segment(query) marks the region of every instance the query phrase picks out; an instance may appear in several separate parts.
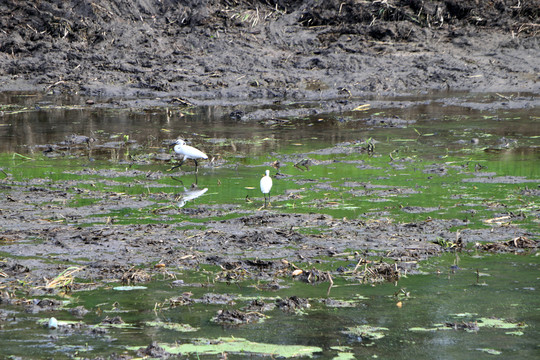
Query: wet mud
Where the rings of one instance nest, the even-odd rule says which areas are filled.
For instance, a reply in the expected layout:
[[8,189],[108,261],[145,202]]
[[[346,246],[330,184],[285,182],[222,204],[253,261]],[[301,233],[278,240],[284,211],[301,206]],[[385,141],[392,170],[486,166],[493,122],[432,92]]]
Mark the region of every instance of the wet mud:
[[[90,205],[74,207],[68,204],[76,192],[52,190],[45,184],[39,184],[39,179],[11,186],[8,179],[3,179],[0,184],[6,195],[5,206],[1,208],[2,251],[9,255],[0,265],[4,285],[18,289],[20,283],[47,289],[47,285],[70,265],[76,264],[79,268],[72,275],[80,279],[90,280],[90,285],[76,281],[65,285],[73,288],[93,286],[95,282],[120,281],[125,284],[144,283],[157,276],[166,278],[178,269],[197,269],[202,263],[221,267],[215,278],[221,281],[232,282],[247,280],[269,281],[268,288],[279,287],[275,280],[280,277],[293,277],[300,281],[314,284],[331,281],[332,277],[346,276],[362,282],[396,281],[401,274],[414,273],[418,261],[448,250],[448,244],[456,244],[456,228],[462,228],[466,221],[458,219],[449,220],[426,218],[426,220],[412,223],[400,223],[387,219],[337,219],[325,214],[280,213],[272,210],[254,210],[248,214],[233,205],[198,205],[185,209],[170,206],[169,212],[185,212],[199,219],[213,218],[219,212],[237,215],[225,220],[207,220],[192,227],[164,223],[152,224],[91,224],[88,216],[97,213],[103,213],[126,208],[141,208],[153,203],[150,199],[122,194],[111,194],[103,201]],[[478,249],[489,251],[524,251],[536,249],[538,244],[526,230],[511,226],[495,226],[480,229],[464,228],[459,232],[459,247],[464,248],[475,243],[497,243],[490,245],[477,245]],[[34,312],[55,308],[56,304],[28,303],[28,310]],[[507,222],[521,215],[497,213],[494,221]],[[323,270],[319,266],[330,261],[340,261],[349,265]],[[430,212],[430,208],[404,207],[401,211],[417,213]],[[371,256],[382,256],[387,260],[379,263],[368,260]],[[184,304],[193,301],[188,295],[176,301]],[[69,180],[69,189],[77,188],[77,180]],[[185,286],[182,280],[176,280],[172,286]],[[214,304],[220,299],[200,299]],[[313,234],[305,233],[304,229],[317,229]],[[222,303],[229,303],[235,299],[223,298]],[[120,171],[115,176],[122,176],[124,172]],[[386,192],[390,189],[375,189]]]
[[[539,92],[537,60],[539,4],[538,0],[481,2],[470,0],[434,1],[375,1],[371,2],[295,0],[258,1],[141,1],[127,2],[108,0],[97,3],[83,0],[35,2],[8,0],[0,4],[0,84],[3,90],[37,90],[47,93],[83,94],[96,97],[85,102],[90,105],[106,102],[112,106],[149,106],[157,104],[176,106],[207,103],[234,104],[241,102],[273,102],[287,99],[328,101],[328,106],[337,108],[345,104],[348,98],[376,94],[396,94],[434,90],[455,90],[503,92]],[[143,96],[148,99],[127,99]]]

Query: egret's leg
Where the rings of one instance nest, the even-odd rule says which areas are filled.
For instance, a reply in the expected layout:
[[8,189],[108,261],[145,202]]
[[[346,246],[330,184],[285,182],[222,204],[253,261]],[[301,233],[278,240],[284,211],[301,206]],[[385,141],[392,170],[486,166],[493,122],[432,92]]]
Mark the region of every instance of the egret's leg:
[[179,164],[172,167],[170,170],[171,171],[177,168],[182,166],[184,162],[185,158],[183,158]]
[[197,175],[198,171],[198,163],[196,159],[194,159],[195,165],[195,172]]

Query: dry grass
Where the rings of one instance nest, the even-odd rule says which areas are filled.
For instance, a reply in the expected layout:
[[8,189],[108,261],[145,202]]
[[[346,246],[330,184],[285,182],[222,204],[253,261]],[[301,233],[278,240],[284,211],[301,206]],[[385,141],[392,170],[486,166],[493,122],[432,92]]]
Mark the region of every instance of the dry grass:
[[68,268],[63,271],[53,279],[46,282],[45,288],[59,288],[68,286],[72,284],[74,279],[73,275],[83,269],[82,267],[77,267],[73,266]]

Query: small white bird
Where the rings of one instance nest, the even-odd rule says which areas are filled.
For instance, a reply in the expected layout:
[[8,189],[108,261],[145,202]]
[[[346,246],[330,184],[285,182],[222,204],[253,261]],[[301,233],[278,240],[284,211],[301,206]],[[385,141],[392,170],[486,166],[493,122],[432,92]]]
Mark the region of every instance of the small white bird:
[[268,203],[270,203],[270,192],[272,187],[273,181],[272,183],[272,178],[269,176],[270,172],[269,170],[266,170],[266,175],[261,178],[260,183],[260,188],[262,193],[263,193],[265,201],[264,206],[265,208],[267,205],[267,199],[266,194],[268,194]]
[[48,328],[53,329],[57,329],[58,327],[58,322],[56,318],[55,317],[51,317],[48,322]]
[[195,164],[195,168],[196,174],[198,171],[198,164],[197,159],[208,159],[207,155],[201,151],[193,147],[186,145],[185,141],[179,138],[174,144],[174,149],[175,153],[179,155],[183,155],[182,161],[177,165],[170,169],[172,170],[182,165],[186,159],[190,159],[194,160]]

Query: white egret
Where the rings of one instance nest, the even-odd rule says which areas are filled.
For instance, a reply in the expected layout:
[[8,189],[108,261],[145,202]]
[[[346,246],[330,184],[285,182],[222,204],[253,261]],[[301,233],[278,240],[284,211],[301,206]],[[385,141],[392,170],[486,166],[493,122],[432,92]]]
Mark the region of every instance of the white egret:
[[195,166],[195,172],[198,173],[198,164],[197,159],[208,159],[208,156],[206,154],[199,150],[186,144],[185,140],[179,139],[174,143],[174,149],[175,153],[179,155],[183,155],[182,161],[177,165],[170,169],[172,170],[182,165],[186,159],[190,159],[194,160]]
[[262,193],[263,193],[265,201],[264,206],[265,208],[267,205],[267,199],[266,194],[268,194],[268,203],[270,203],[270,193],[272,186],[272,178],[269,176],[270,172],[269,170],[266,170],[266,175],[261,178],[260,183],[260,188]]

